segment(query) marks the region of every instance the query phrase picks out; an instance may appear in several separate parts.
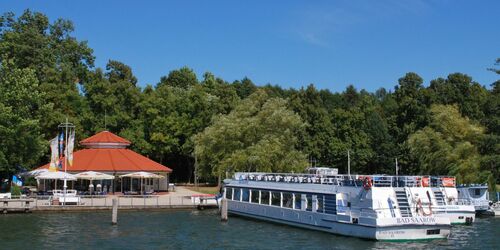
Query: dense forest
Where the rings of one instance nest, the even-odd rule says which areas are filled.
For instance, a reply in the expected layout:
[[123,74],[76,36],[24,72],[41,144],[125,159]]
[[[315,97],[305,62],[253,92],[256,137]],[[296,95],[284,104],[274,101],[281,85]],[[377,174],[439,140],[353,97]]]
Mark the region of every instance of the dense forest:
[[[0,17],[0,175],[4,177],[25,169],[30,169],[48,162],[49,154],[48,140],[57,134],[57,125],[67,118],[76,125],[77,141],[106,129],[132,141],[132,149],[174,169],[173,181],[193,182],[195,168],[200,180],[213,182],[235,171],[303,171],[308,165],[337,167],[342,174],[347,171],[347,150],[350,154],[352,173],[369,173],[394,174],[396,157],[400,167],[399,174],[422,174],[455,175],[461,183],[489,182],[500,183],[500,80],[493,83],[478,83],[465,73],[452,73],[445,77],[432,80],[427,84],[417,73],[410,72],[395,78],[393,90],[380,89],[372,93],[349,86],[342,93],[333,93],[326,89],[316,89],[313,84],[300,89],[286,89],[269,84],[255,84],[248,77],[230,83],[208,72],[199,77],[188,67],[173,70],[160,77],[156,84],[139,87],[132,69],[123,62],[109,60],[105,69],[95,67],[93,51],[85,41],[80,41],[72,35],[74,28],[71,21],[60,19],[51,22],[45,14],[27,10],[18,17],[9,12]],[[498,55],[492,55],[492,68],[485,70],[485,74],[500,74],[500,59],[494,60]]]

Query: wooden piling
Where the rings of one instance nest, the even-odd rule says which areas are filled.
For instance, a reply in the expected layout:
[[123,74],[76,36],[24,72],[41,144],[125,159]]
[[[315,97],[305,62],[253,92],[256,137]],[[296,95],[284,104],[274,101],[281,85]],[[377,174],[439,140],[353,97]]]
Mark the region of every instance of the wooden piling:
[[226,198],[222,198],[221,201],[221,220],[223,221],[227,221],[228,219],[228,203]]
[[112,200],[112,225],[117,225],[117,221],[118,205],[118,200],[115,196]]

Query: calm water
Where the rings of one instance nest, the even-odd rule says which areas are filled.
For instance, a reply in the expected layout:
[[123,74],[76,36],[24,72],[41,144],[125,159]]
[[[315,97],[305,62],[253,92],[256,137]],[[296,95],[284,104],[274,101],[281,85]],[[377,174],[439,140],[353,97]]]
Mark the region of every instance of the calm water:
[[37,249],[41,248],[72,249],[90,248],[95,249],[281,249],[469,249],[500,249],[500,218],[479,218],[473,226],[457,226],[453,228],[451,239],[426,242],[389,243],[371,241],[335,235],[264,222],[235,217],[230,217],[228,222],[224,223],[220,221],[216,210],[194,211],[183,210],[181,211],[145,212],[133,212],[119,211],[118,226],[110,226],[111,212],[51,213],[17,214],[0,215],[0,249]]

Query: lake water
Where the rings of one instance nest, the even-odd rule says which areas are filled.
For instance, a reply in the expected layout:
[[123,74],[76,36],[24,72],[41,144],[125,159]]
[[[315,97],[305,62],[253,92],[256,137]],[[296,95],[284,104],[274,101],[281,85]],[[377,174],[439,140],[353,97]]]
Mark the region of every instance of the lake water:
[[335,235],[287,226],[231,216],[228,222],[221,222],[216,210],[170,210],[166,211],[119,211],[118,226],[111,226],[111,212],[85,212],[14,214],[0,215],[0,249],[80,249],[84,248],[91,249],[500,249],[500,218],[479,218],[472,226],[453,226],[450,239],[425,242],[413,242],[397,243],[379,242]]

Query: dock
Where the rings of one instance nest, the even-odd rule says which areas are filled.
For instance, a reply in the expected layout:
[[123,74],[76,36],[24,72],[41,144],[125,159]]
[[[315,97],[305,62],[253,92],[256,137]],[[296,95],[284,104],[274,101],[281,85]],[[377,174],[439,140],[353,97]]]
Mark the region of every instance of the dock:
[[24,212],[26,213],[31,211],[33,206],[31,205],[36,201],[33,199],[21,198],[23,199],[0,199],[0,204],[2,204],[2,213],[5,214],[11,212]]
[[117,201],[119,210],[152,210],[175,209],[194,209],[217,208],[218,206],[214,196],[210,196],[178,188],[176,192],[172,192],[167,194],[151,195],[96,195],[90,196],[86,195],[78,196],[80,200],[78,204],[71,204],[53,203],[51,196],[41,196],[29,198],[0,199],[0,204],[3,204],[3,208],[4,213],[19,212],[60,211],[81,211],[104,210],[111,210],[113,206],[113,198]]

